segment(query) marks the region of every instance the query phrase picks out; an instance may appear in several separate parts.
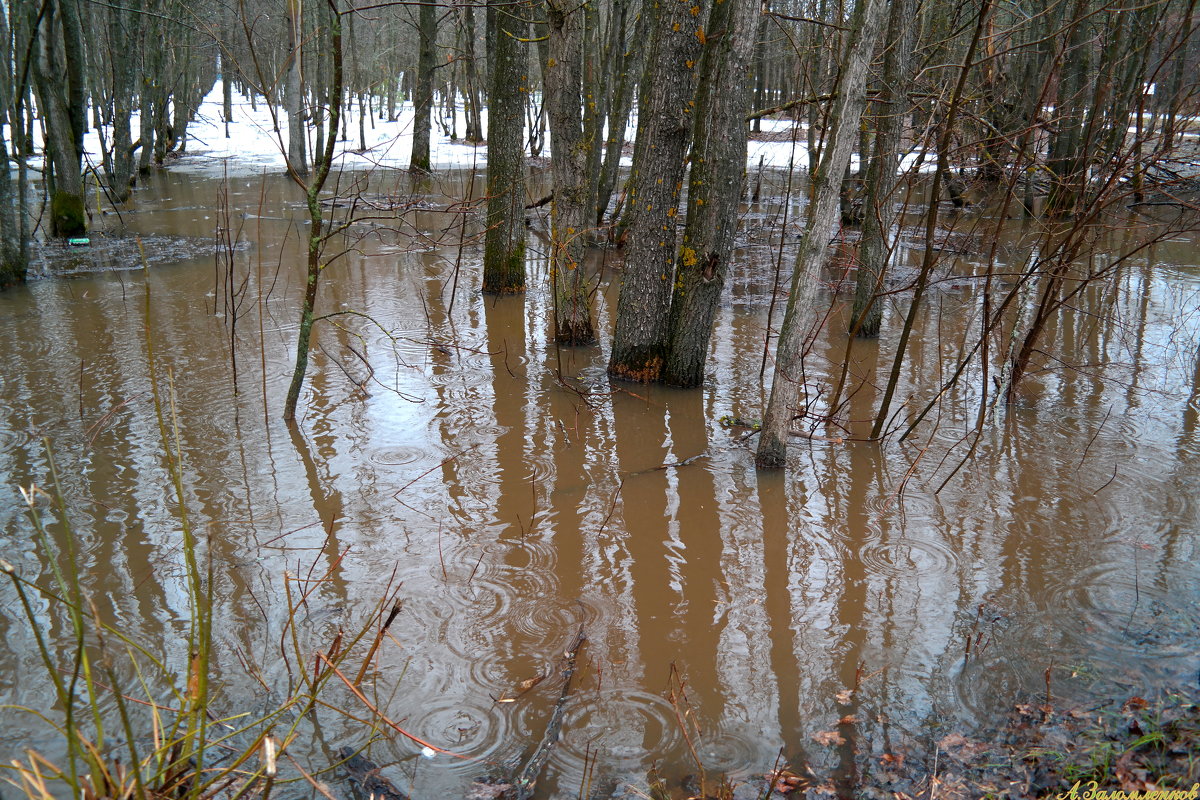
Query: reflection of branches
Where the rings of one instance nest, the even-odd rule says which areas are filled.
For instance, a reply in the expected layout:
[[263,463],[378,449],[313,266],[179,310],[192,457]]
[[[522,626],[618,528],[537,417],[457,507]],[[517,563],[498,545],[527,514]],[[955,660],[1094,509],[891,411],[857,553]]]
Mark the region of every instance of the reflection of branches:
[[[362,391],[366,383],[373,381],[378,385],[407,401],[418,403],[425,402],[420,398],[406,394],[397,387],[386,385],[375,378],[375,370],[366,357],[367,341],[361,333],[353,331],[338,323],[333,323],[335,328],[357,339],[362,345],[363,353],[360,353],[348,344],[343,345],[368,368],[368,376],[361,381],[354,379],[336,359],[330,359],[335,361],[351,381]],[[314,318],[313,323],[343,316],[360,317],[367,320],[391,342],[394,349],[400,340],[371,315],[357,310],[346,309],[332,312]],[[398,362],[407,368],[416,369],[401,360],[397,351],[396,356]]]

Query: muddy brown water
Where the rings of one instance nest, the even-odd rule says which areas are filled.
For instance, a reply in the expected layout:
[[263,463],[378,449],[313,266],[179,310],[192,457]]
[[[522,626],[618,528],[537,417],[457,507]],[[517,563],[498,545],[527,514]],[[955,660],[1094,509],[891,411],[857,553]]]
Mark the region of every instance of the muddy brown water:
[[[1195,238],[1180,234],[1133,259],[1114,286],[1087,294],[1050,329],[1045,358],[1015,408],[993,410],[972,459],[938,491],[969,442],[984,377],[976,367],[910,441],[888,444],[796,438],[786,472],[756,472],[751,450],[721,418],[758,419],[766,393],[759,375],[771,289],[779,198],[747,211],[745,244],[717,321],[706,386],[696,392],[608,383],[604,370],[619,278],[613,255],[596,252],[598,346],[562,351],[553,346],[543,238],[531,233],[530,290],[524,298],[480,295],[479,214],[438,212],[465,194],[470,175],[446,173],[413,199],[406,178],[377,178],[370,189],[378,210],[330,247],[348,252],[324,272],[320,311],[349,311],[320,327],[296,433],[279,420],[294,351],[305,226],[297,192],[279,177],[230,179],[227,217],[220,212],[221,180],[164,173],[139,190],[125,223],[162,249],[181,236],[177,258],[154,258],[147,273],[120,248],[111,269],[49,276],[0,295],[0,555],[48,585],[50,565],[35,540],[17,487],[48,483],[47,439],[53,447],[75,532],[83,584],[102,614],[183,675],[188,604],[176,504],[149,389],[147,340],[173,377],[186,503],[215,579],[216,686],[226,713],[271,709],[297,682],[285,585],[309,595],[294,617],[304,659],[372,619],[390,586],[404,604],[368,676],[372,701],[413,734],[471,759],[421,758],[416,745],[384,731],[369,753],[395,782],[418,797],[462,795],[469,782],[538,742],[559,688],[551,678],[518,697],[521,682],[552,670],[580,624],[589,638],[539,796],[560,798],[643,778],[651,763],[694,772],[688,739],[706,769],[743,779],[769,770],[779,756],[827,775],[859,756],[953,731],[980,732],[1015,702],[1044,696],[1047,668],[1056,703],[1196,683],[1200,621],[1198,534],[1200,255]],[[978,323],[978,282],[948,280],[930,299],[916,326],[913,356],[901,375],[898,400],[935,393]],[[0,703],[52,707],[33,638],[7,582],[0,590]],[[906,296],[889,304],[882,342],[855,344],[847,429],[861,435],[878,401]],[[318,728],[303,724],[293,750],[315,767],[341,745],[364,746],[370,731],[329,711]],[[0,758],[61,747],[45,724],[10,706],[1,711]],[[845,344],[838,310],[807,360],[808,382],[819,407],[835,378]],[[227,260],[192,248],[224,224],[246,243]],[[36,608],[44,634],[63,648],[71,640],[62,614],[46,602]],[[359,717],[368,712],[335,685],[329,699]],[[850,744],[825,747],[812,734],[837,729]],[[397,198],[413,203],[396,232],[389,216]],[[967,270],[983,256],[963,254],[957,267]]]

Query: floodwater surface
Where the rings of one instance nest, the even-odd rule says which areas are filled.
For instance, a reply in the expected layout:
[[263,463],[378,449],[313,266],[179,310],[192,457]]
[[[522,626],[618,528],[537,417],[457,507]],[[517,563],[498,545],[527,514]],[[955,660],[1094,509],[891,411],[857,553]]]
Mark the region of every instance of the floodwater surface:
[[[312,770],[343,746],[366,747],[388,777],[415,797],[453,796],[538,743],[561,689],[562,654],[580,627],[588,635],[539,797],[577,797],[643,780],[652,763],[678,774],[703,769],[745,780],[783,761],[828,775],[904,741],[983,731],[1016,703],[1051,694],[1061,703],[1195,682],[1200,601],[1196,486],[1200,476],[1197,241],[1184,234],[1139,252],[1103,289],[1085,291],[1052,325],[1018,404],[981,406],[996,374],[974,366],[905,442],[865,442],[909,299],[890,296],[882,341],[854,343],[841,425],[807,425],[782,472],[755,470],[752,430],[727,423],[760,419],[772,365],[762,362],[775,282],[780,197],[747,209],[742,247],[718,317],[705,387],[691,391],[610,382],[605,374],[620,267],[616,252],[595,250],[597,346],[557,349],[541,219],[530,230],[529,292],[521,298],[481,295],[480,211],[458,205],[473,177],[449,172],[413,193],[407,176],[372,179],[347,233],[331,238],[320,291],[318,331],[295,429],[280,419],[294,355],[307,226],[298,191],[279,176],[223,181],[163,173],[139,189],[123,222],[152,248],[144,270],[136,246],[91,259],[0,295],[0,556],[49,587],[51,563],[37,542],[18,487],[48,486],[52,447],[84,587],[101,615],[183,676],[189,611],[178,504],[151,391],[149,351],[154,353],[169,431],[176,427],[186,511],[214,585],[216,713],[266,712],[295,690],[318,651],[380,619],[398,598],[401,607],[364,678],[364,697],[417,738],[467,757],[422,757],[414,742],[323,708],[318,726],[301,722],[292,751]],[[893,424],[902,425],[939,391],[978,327],[979,281],[943,280],[916,321],[910,358],[901,371]],[[46,709],[54,705],[32,632],[7,581],[0,590],[0,702]],[[826,403],[847,349],[840,298],[805,363],[812,407]],[[10,707],[0,712],[0,760],[62,747],[44,722]],[[70,647],[64,614],[46,601],[34,609],[51,646]],[[325,700],[359,719],[371,716],[362,701],[334,681]],[[789,268],[802,202],[790,201],[783,269]],[[965,246],[950,266],[966,275],[988,256]],[[999,258],[1021,252],[1018,222]],[[131,693],[138,677],[117,664]]]

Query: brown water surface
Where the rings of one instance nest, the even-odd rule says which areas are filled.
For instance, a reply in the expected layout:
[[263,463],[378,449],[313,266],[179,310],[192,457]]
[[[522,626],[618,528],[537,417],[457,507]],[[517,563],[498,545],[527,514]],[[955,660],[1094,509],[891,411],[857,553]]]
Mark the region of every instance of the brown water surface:
[[[614,254],[596,251],[598,346],[562,351],[553,345],[543,237],[532,234],[529,294],[499,298],[480,295],[479,214],[438,212],[464,194],[469,175],[445,174],[413,200],[406,178],[374,179],[372,196],[424,203],[397,224],[384,209],[329,245],[348,252],[324,271],[319,312],[354,311],[320,325],[297,433],[279,420],[294,351],[306,227],[297,192],[280,177],[230,180],[225,218],[221,181],[164,173],[140,190],[126,223],[178,257],[154,258],[147,273],[126,250],[109,269],[49,277],[0,295],[0,554],[29,576],[49,576],[17,487],[49,482],[45,438],[53,447],[75,529],[85,587],[103,614],[183,674],[188,610],[179,517],[150,393],[147,342],[173,377],[187,506],[216,580],[217,684],[229,712],[271,708],[294,684],[285,578],[310,595],[295,620],[306,654],[370,620],[390,586],[404,602],[370,676],[372,701],[416,735],[473,759],[423,758],[407,739],[384,736],[370,752],[414,796],[460,795],[469,781],[538,741],[560,684],[549,679],[509,704],[522,681],[551,670],[580,624],[590,638],[540,796],[577,797],[590,763],[592,787],[642,779],[652,762],[693,771],[682,715],[702,731],[692,742],[706,769],[745,777],[771,769],[778,755],[825,773],[847,767],[854,744],[877,756],[897,741],[984,729],[1015,702],[1044,694],[1048,666],[1059,703],[1196,681],[1200,599],[1196,490],[1200,476],[1197,241],[1184,235],[1142,253],[1103,291],[1090,291],[1054,324],[1020,404],[992,409],[972,458],[937,492],[967,451],[987,376],[976,366],[905,444],[838,441],[835,427],[796,441],[786,472],[756,472],[751,448],[721,418],[759,419],[765,394],[760,369],[772,283],[778,200],[747,210],[746,241],[717,321],[706,386],[696,392],[610,383],[604,373],[619,275]],[[979,283],[945,281],[920,315],[898,393],[901,421],[936,392],[978,327]],[[6,583],[0,591],[0,702],[45,708],[52,704],[32,636]],[[908,299],[894,295],[881,341],[855,343],[846,430],[859,436],[874,413]],[[846,348],[840,309],[806,361],[816,408],[826,401]],[[316,766],[338,746],[367,744],[363,727],[332,714],[294,745]],[[33,746],[54,753],[54,734],[30,715],[1,710],[0,760]],[[226,260],[194,245],[224,224],[246,243]],[[69,642],[62,615],[44,603],[38,610],[51,641]],[[811,735],[837,729],[851,744],[826,748]],[[673,666],[686,684],[686,702],[668,692]],[[334,688],[336,702],[365,716],[356,698]],[[860,684],[848,704],[836,696]]]

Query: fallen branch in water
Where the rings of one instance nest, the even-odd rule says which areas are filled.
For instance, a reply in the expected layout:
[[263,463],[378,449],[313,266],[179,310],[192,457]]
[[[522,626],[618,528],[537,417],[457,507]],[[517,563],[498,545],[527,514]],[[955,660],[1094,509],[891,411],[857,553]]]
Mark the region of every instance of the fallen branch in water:
[[395,731],[413,742],[437,753],[441,753],[461,759],[466,759],[470,757],[438,747],[415,736],[402,728],[383,714],[334,664],[325,654],[318,651],[317,656],[347,687],[376,717]]
[[532,798],[538,777],[549,759],[559,737],[565,711],[565,705],[570,693],[578,653],[587,638],[581,626],[564,655],[565,663],[562,673],[564,681],[559,698],[556,702],[540,744],[513,781],[511,792],[505,794],[506,800],[528,800]]

